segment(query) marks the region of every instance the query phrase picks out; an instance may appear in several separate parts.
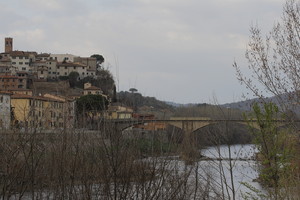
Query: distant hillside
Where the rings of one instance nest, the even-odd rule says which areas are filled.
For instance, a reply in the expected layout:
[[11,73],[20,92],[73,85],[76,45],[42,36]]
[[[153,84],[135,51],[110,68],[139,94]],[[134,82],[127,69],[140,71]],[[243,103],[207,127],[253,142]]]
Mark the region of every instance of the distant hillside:
[[202,103],[204,104],[188,104],[188,105],[176,108],[176,110],[174,113],[174,117],[203,117],[213,119],[241,119],[242,117],[242,111],[238,109],[229,108],[225,108],[221,106],[208,104]]
[[288,93],[279,96],[275,96],[271,97],[263,98],[262,99],[256,98],[244,101],[237,102],[225,104],[221,105],[222,107],[234,109],[238,109],[242,111],[251,111],[254,103],[266,103],[271,102],[277,105],[283,111],[286,113],[289,113],[289,115],[293,115],[295,117],[300,117],[300,107],[296,99],[298,98],[296,94],[294,93]]
[[176,108],[170,105],[169,105],[163,101],[158,100],[154,97],[143,96],[139,93],[133,93],[125,91],[122,91],[118,93],[118,100],[125,105],[133,108],[136,112],[143,113],[147,113],[154,114],[156,117],[161,118],[168,118],[173,115],[175,109]]

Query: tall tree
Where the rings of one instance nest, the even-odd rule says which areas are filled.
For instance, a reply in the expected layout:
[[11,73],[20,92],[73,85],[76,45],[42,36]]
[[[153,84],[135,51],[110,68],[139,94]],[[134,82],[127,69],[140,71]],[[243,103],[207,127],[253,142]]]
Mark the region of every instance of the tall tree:
[[97,69],[102,69],[102,66],[101,65],[105,60],[103,56],[98,54],[95,54],[91,55],[91,57],[96,58],[97,64]]
[[74,71],[70,73],[68,77],[69,79],[69,81],[70,87],[74,88],[75,87],[78,80],[79,74],[79,73]]

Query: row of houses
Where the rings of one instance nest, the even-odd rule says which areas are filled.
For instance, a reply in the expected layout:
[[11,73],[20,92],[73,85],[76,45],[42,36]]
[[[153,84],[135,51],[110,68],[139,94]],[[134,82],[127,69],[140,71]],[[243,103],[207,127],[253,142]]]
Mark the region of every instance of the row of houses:
[[0,54],[0,74],[16,75],[19,73],[26,73],[33,77],[37,79],[53,79],[57,78],[61,76],[68,76],[72,72],[76,72],[79,74],[79,78],[81,79],[88,76],[95,76],[96,74],[97,62],[96,58],[90,57],[83,57],[77,56],[70,54],[56,54],[44,53],[38,54],[37,52],[29,51],[23,51],[13,50],[13,38],[5,38],[4,42],[5,44],[4,52]]
[[[22,128],[46,130],[61,129],[71,129],[78,126],[76,112],[76,99],[67,97],[50,94],[45,94],[41,96],[35,96],[16,91],[12,92],[0,91],[0,130],[6,130],[14,128]],[[132,119],[136,120],[155,119],[155,115],[139,114],[133,113],[133,109],[122,105],[118,103],[114,104],[110,104],[107,110],[99,116],[102,117],[100,121],[104,118],[108,120],[123,119]],[[166,128],[166,124],[161,122],[150,122],[143,124],[138,124],[133,127],[134,128],[146,130],[162,130]]]
[[75,118],[75,100],[66,97],[56,96],[50,94],[46,94],[42,96],[36,96],[28,95],[20,93],[13,93],[4,91],[0,91],[0,109],[1,113],[0,120],[0,129],[9,129],[12,127],[23,128],[21,127],[36,128],[50,129],[57,128],[71,128],[74,126]]
[[[90,84],[92,83],[85,83],[83,91],[77,96],[67,96],[50,93],[40,93],[36,95],[36,91],[29,89],[14,89],[0,90],[0,129],[8,129],[14,127],[24,127],[49,129],[64,128],[73,128],[75,125],[75,120],[77,119],[76,112],[76,99],[86,95],[100,95],[103,97],[108,99],[107,95],[104,95],[101,89]],[[118,103],[111,103],[105,112],[97,116],[111,120],[112,119],[131,119],[133,116],[133,109],[122,105]]]

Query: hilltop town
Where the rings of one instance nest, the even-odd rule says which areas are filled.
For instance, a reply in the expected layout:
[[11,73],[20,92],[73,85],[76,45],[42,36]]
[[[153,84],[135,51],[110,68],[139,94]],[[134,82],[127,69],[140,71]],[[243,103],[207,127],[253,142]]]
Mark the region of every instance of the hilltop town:
[[[131,118],[133,111],[131,108],[122,106],[116,102],[116,93],[113,78],[109,71],[102,68],[101,64],[104,60],[103,56],[96,54],[90,57],[83,57],[67,54],[38,53],[33,51],[21,51],[13,49],[13,38],[4,38],[4,52],[0,54],[0,129],[23,128],[41,128],[45,129],[66,128],[77,127],[84,127],[92,121],[98,120],[100,116],[110,119],[123,118]],[[97,103],[92,110],[88,110],[87,102],[90,102],[93,97]],[[80,112],[77,106],[83,106],[84,111]],[[81,123],[75,123],[79,117]],[[76,104],[76,101],[84,104]],[[104,104],[103,108],[99,103]],[[96,96],[86,98],[86,96]],[[80,118],[79,113],[82,115]]]

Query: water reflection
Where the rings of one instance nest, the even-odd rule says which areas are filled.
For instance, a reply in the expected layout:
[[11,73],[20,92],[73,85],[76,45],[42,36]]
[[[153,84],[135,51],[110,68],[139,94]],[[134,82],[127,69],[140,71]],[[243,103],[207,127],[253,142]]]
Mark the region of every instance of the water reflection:
[[199,167],[198,171],[202,178],[206,179],[211,182],[211,186],[217,188],[224,193],[225,196],[232,196],[234,191],[237,199],[242,199],[242,195],[252,191],[242,183],[245,183],[254,187],[261,191],[262,189],[258,182],[252,181],[258,178],[258,172],[256,162],[254,161],[254,157],[257,150],[254,145],[249,144],[247,145],[240,145],[222,146],[218,146],[210,147],[201,151],[202,155],[208,158],[211,158],[211,160],[202,160],[197,163]]

